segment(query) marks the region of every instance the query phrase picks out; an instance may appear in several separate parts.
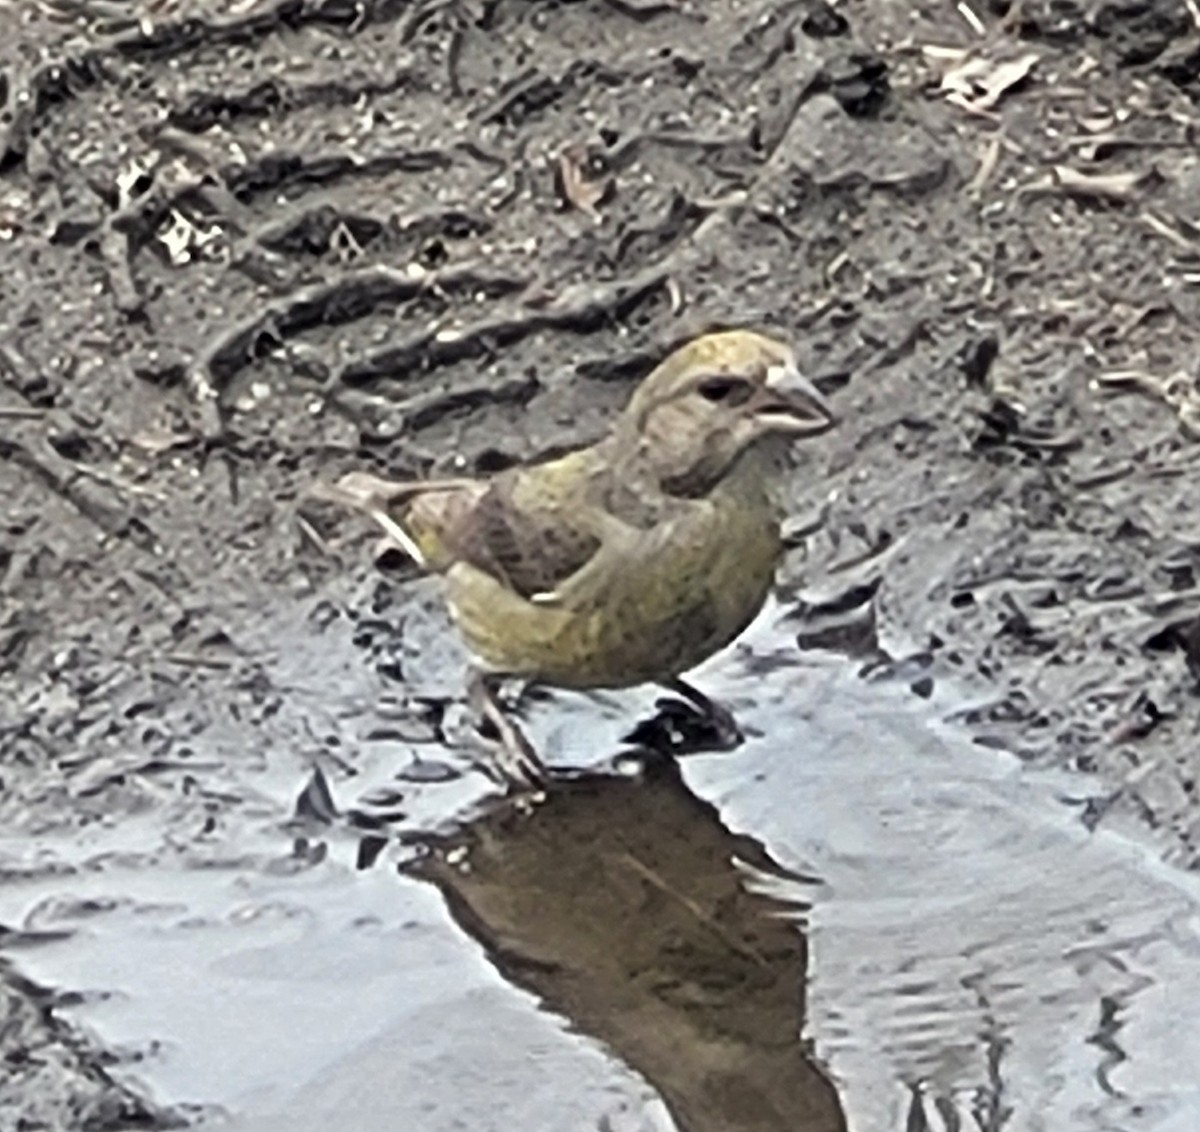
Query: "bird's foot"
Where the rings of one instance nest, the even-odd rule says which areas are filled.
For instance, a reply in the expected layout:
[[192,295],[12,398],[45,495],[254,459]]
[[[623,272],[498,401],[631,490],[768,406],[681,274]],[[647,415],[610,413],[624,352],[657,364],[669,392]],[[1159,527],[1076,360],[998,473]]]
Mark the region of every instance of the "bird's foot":
[[745,737],[731,711],[724,705],[717,701],[711,699],[691,684],[678,676],[662,682],[663,687],[677,694],[694,707],[712,726],[717,736],[726,745],[725,749],[731,749],[741,744]]
[[499,701],[494,677],[476,672],[470,677],[469,698],[472,709],[480,721],[493,731],[496,741],[492,748],[489,763],[479,765],[492,777],[512,792],[521,793],[534,793],[543,790],[549,783],[551,774],[522,730],[506,713]]
[[655,702],[660,715],[652,721],[640,724],[626,739],[675,754],[731,750],[741,745],[745,739],[744,733],[729,709],[721,703],[712,700],[683,680],[677,678],[661,682],[664,687],[680,698],[662,698]]

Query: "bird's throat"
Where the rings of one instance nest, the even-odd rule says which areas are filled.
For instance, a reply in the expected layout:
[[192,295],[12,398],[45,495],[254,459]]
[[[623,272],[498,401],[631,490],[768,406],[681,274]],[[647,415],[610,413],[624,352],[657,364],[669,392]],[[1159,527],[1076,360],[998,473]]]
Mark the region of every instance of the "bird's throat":
[[735,488],[753,484],[765,487],[767,481],[778,477],[785,464],[786,443],[781,444],[778,437],[768,435],[738,449],[711,448],[706,450],[690,463],[678,468],[662,468],[659,480],[663,490],[676,497],[694,499],[708,496],[723,485]]

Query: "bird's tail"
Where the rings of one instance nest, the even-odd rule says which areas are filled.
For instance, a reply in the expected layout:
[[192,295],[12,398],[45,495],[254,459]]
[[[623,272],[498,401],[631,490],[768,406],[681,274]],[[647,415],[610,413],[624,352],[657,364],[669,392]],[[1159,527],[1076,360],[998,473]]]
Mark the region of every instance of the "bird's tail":
[[317,484],[310,490],[313,496],[357,511],[373,519],[383,530],[386,536],[421,568],[438,571],[447,567],[453,556],[448,544],[461,517],[473,506],[484,486],[479,480],[455,479],[394,481],[363,472],[351,472],[332,484]]

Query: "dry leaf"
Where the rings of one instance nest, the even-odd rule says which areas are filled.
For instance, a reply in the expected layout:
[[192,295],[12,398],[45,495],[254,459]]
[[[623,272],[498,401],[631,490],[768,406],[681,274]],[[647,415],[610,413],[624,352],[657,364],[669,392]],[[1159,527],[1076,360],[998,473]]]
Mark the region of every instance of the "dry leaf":
[[1126,202],[1135,198],[1139,188],[1158,177],[1156,171],[1130,171],[1098,174],[1082,172],[1066,166],[1057,165],[1052,168],[1052,175],[1057,186],[1069,195],[1080,197]]
[[615,184],[610,176],[593,179],[588,176],[589,154],[583,145],[570,145],[562,151],[558,159],[557,182],[560,195],[567,204],[599,221],[600,217],[598,206],[610,198]]
[[951,101],[972,112],[983,113],[994,109],[1003,97],[1026,79],[1032,72],[1040,60],[1036,53],[1028,53],[1015,59],[1000,62],[976,57],[962,62],[943,77],[940,87]]

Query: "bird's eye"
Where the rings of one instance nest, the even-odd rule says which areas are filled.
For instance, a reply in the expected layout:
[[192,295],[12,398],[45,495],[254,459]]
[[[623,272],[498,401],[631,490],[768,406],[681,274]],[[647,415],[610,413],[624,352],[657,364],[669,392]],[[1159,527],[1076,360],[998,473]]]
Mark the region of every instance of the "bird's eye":
[[743,379],[723,376],[706,379],[698,387],[699,394],[710,402],[737,406],[748,400],[753,391],[752,385]]

